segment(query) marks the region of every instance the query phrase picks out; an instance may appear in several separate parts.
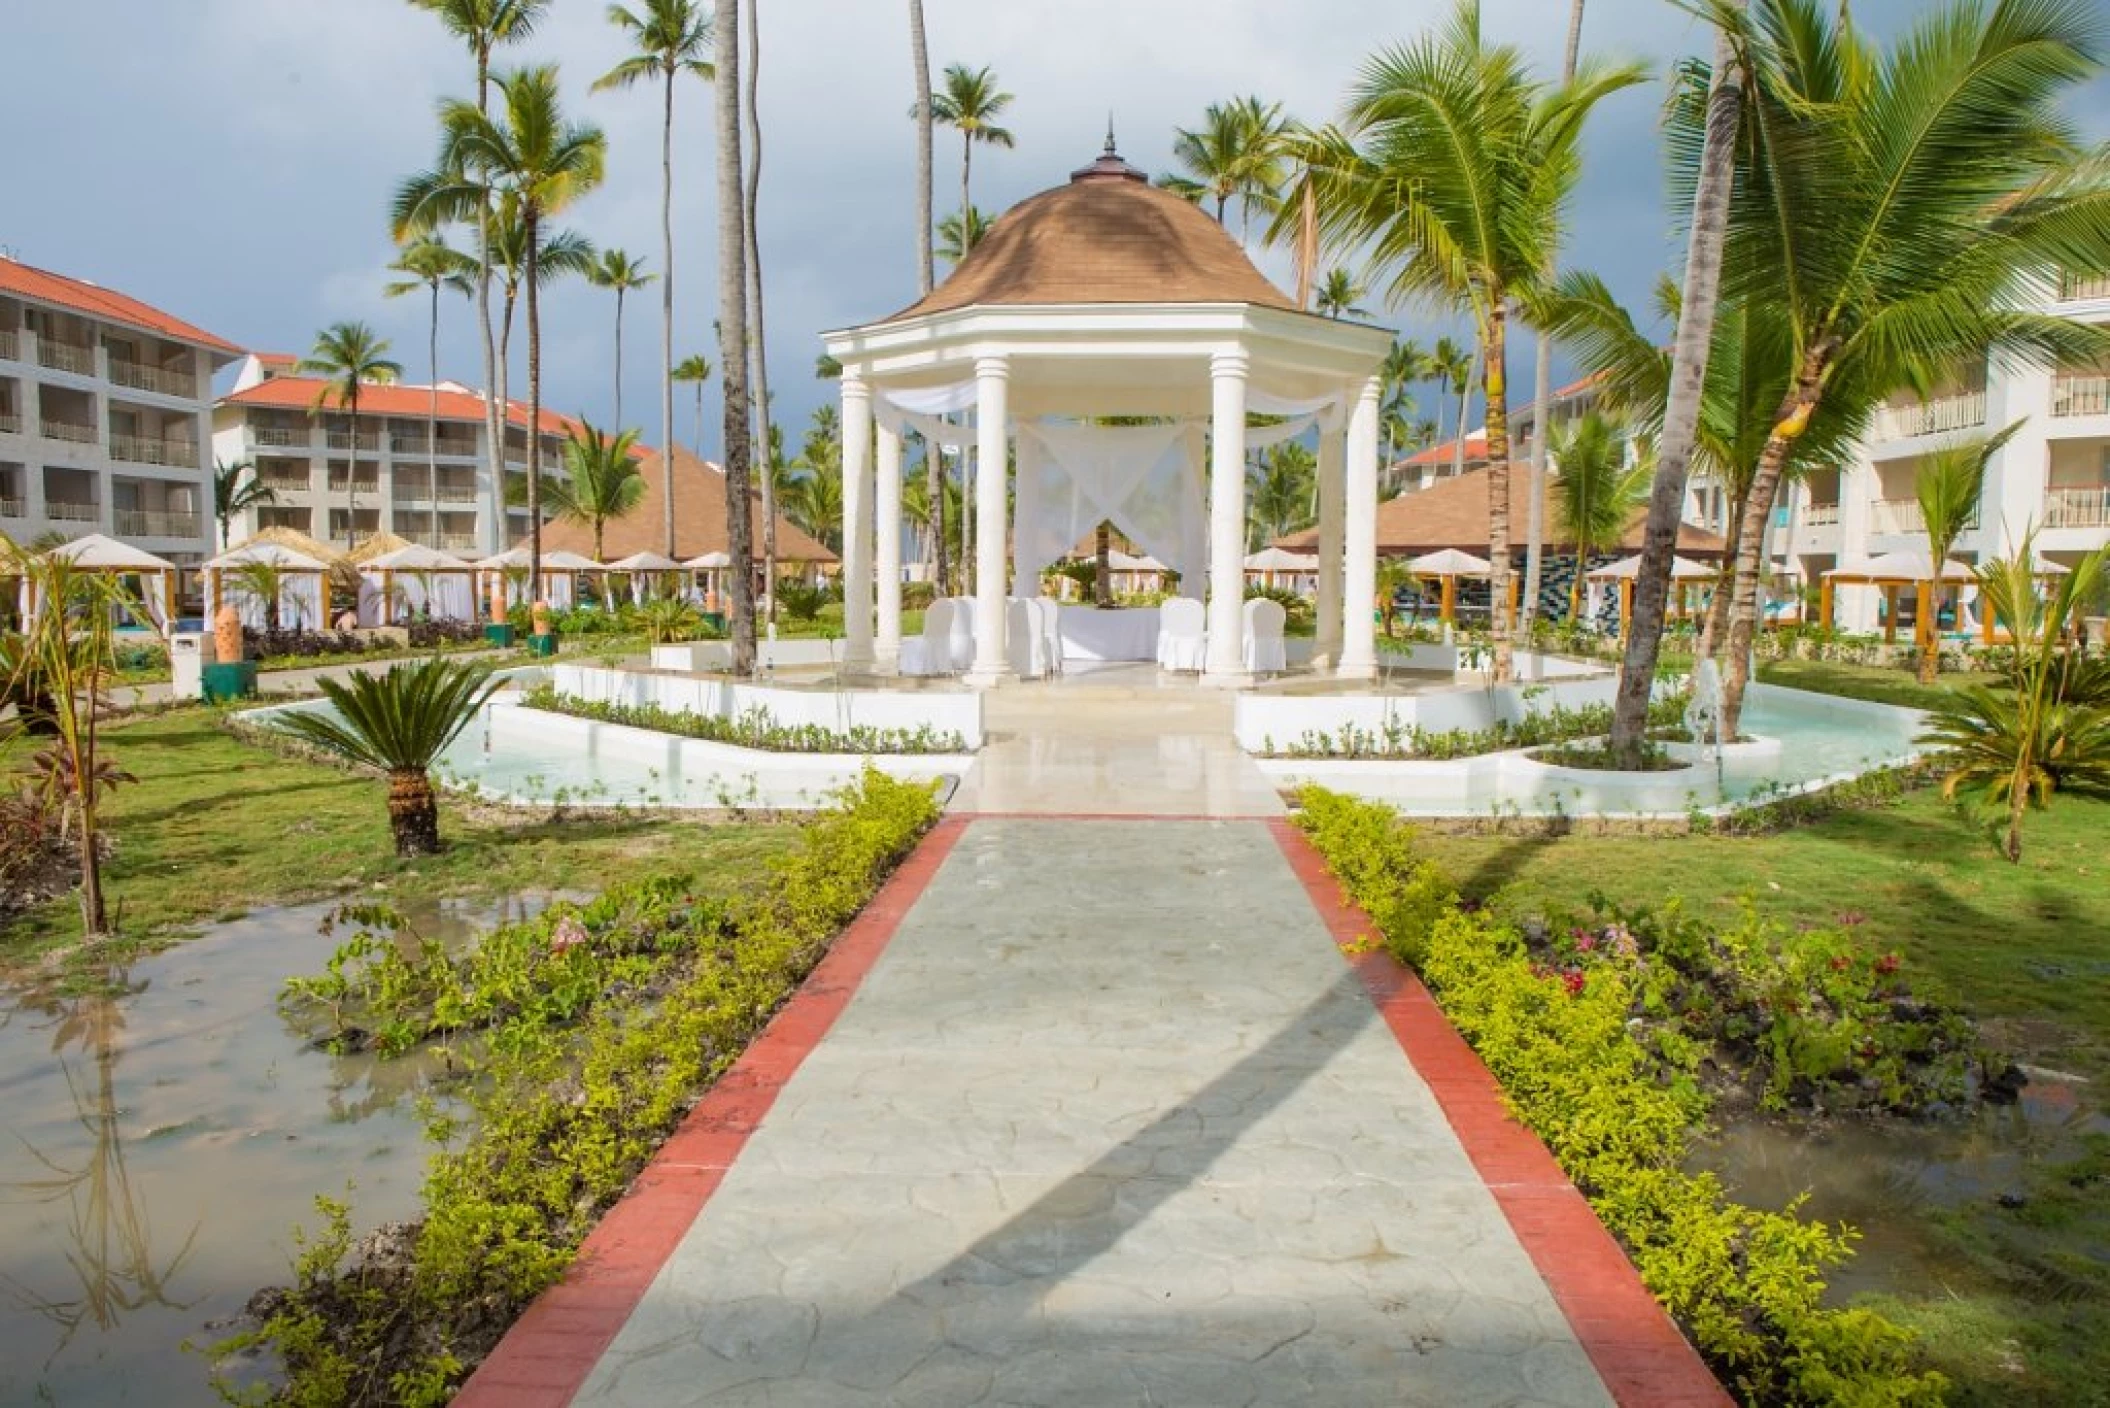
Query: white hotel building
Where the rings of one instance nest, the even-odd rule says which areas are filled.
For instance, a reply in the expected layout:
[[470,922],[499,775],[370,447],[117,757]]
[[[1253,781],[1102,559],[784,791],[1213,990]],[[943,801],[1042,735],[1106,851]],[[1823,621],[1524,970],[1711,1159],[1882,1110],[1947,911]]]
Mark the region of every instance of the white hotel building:
[[[446,381],[436,387],[398,383],[365,385],[355,423],[330,399],[318,408],[325,382],[298,374],[293,356],[252,355],[242,366],[232,390],[213,411],[212,447],[219,461],[249,463],[275,500],[237,515],[229,534],[235,543],[266,527],[286,527],[339,547],[384,531],[435,548],[466,554],[494,553],[527,535],[526,510],[508,507],[501,518],[484,456],[486,399],[469,387]],[[526,408],[516,401],[508,409],[507,480],[524,484],[527,463]],[[562,447],[573,422],[545,410],[540,455],[545,477],[560,471]]]
[[211,458],[212,374],[241,355],[231,343],[126,295],[0,257],[0,532],[21,543],[56,534],[70,539],[95,532],[120,538],[181,565],[194,564],[212,553]]

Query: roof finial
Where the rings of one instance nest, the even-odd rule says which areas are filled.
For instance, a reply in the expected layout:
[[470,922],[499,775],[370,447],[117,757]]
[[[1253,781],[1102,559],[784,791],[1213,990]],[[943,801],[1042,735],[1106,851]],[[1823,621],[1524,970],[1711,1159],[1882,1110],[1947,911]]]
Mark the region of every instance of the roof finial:
[[1117,154],[1113,113],[1110,109],[1104,154],[1109,156]]

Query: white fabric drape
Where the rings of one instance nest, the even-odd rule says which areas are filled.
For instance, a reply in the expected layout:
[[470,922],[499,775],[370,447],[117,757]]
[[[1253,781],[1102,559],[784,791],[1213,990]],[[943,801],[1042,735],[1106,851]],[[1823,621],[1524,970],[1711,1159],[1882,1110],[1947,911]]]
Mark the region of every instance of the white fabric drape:
[[1173,566],[1191,587],[1198,581],[1206,559],[1201,480],[1187,426],[1177,422],[1131,427],[1102,427],[1047,423],[1020,426],[1019,486],[1014,540],[1016,580],[1029,582],[1104,519],[1148,553]]
[[145,611],[157,632],[165,637],[170,633],[170,622],[167,607],[169,582],[166,574],[143,574],[137,579]]
[[[328,625],[323,620],[323,583],[321,573],[289,572],[282,575],[278,596],[278,613],[282,629],[320,629]],[[266,602],[238,582],[224,582],[216,591],[212,573],[208,573],[206,589],[206,619],[209,623],[217,614],[223,589],[235,609],[242,624],[251,629],[264,630],[267,619]]]

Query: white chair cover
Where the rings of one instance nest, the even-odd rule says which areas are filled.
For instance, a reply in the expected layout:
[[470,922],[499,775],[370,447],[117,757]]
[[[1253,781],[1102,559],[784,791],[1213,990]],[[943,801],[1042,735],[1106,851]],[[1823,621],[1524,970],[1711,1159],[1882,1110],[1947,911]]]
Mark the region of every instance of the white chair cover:
[[1038,624],[1044,643],[1048,674],[1062,674],[1064,654],[1060,630],[1060,602],[1044,595],[1036,600]]
[[1038,601],[1021,598],[1010,598],[1007,602],[1007,649],[1011,668],[1021,679],[1039,679],[1048,672],[1046,641],[1041,627]]
[[950,646],[954,603],[949,599],[936,599],[926,611],[922,636],[903,641],[899,671],[905,676],[932,676],[950,673]]
[[1284,639],[1285,610],[1280,603],[1266,598],[1251,598],[1244,603],[1245,635],[1243,657],[1245,670],[1255,673],[1280,673],[1286,670],[1286,649]]
[[947,673],[960,673],[972,667],[976,652],[975,627],[975,604],[972,598],[961,597],[951,599],[952,606]]
[[1164,602],[1160,610],[1160,627],[1157,649],[1157,662],[1161,668],[1178,671],[1201,671],[1205,662],[1205,614],[1202,602],[1190,597],[1175,597]]

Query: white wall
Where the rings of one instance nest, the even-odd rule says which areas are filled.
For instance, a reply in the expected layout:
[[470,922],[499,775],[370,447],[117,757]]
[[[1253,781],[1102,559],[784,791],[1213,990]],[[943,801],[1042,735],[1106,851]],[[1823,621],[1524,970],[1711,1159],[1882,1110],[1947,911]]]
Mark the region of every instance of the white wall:
[[1607,672],[1527,686],[1514,684],[1491,688],[1468,685],[1407,695],[1320,695],[1240,694],[1234,704],[1234,733],[1241,748],[1253,753],[1285,749],[1307,733],[1335,734],[1345,725],[1377,733],[1389,725],[1428,732],[1477,731],[1493,727],[1497,720],[1516,723],[1530,713],[1547,711],[1557,704],[1570,708],[1611,703],[1616,693],[1617,677]]
[[961,735],[970,751],[983,744],[982,695],[971,691],[904,691],[796,689],[718,678],[649,673],[559,663],[549,668],[550,681],[560,693],[595,702],[613,702],[633,706],[652,705],[665,710],[731,719],[759,706],[784,726],[816,726],[841,732],[854,728],[913,730],[922,727]]

